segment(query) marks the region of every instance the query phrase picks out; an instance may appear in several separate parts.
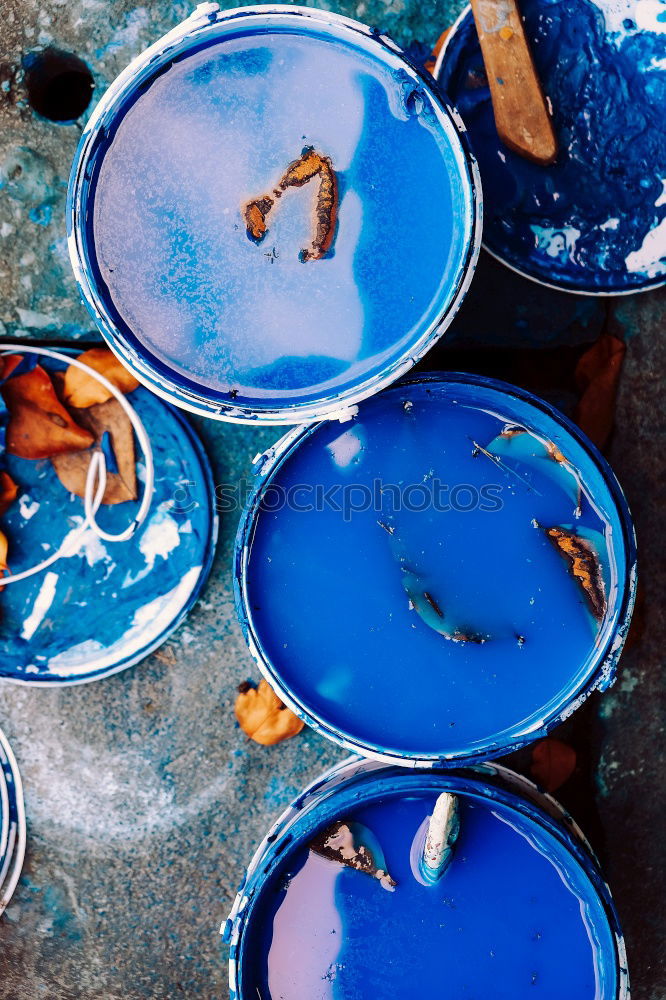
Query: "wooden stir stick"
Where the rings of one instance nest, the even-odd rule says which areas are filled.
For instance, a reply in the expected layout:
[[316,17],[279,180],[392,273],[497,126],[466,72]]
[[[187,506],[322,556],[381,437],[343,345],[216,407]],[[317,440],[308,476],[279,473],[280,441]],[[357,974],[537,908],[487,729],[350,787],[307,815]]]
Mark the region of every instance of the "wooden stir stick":
[[471,4],[489,83],[497,131],[504,144],[513,151],[542,165],[552,164],[557,155],[557,142],[541,85],[534,64],[525,33],[523,22],[515,0],[471,0]]

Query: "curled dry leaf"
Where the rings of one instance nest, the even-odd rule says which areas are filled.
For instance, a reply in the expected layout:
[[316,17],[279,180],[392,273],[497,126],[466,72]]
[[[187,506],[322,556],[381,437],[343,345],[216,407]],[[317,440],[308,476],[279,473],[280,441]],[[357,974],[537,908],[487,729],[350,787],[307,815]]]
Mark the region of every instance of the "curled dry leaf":
[[[110,437],[111,454],[107,459],[107,482],[102,503],[115,504],[137,499],[137,487],[134,440],[132,425],[126,413],[116,399],[112,398],[103,403],[93,405],[86,409],[74,410],[73,415],[82,426],[91,431],[97,442],[101,443],[105,433]],[[87,476],[92,454],[89,450],[52,457],[52,463],[60,481],[66,489],[80,497],[84,496]],[[115,460],[116,469],[112,468],[112,456]]]
[[575,370],[575,381],[582,393],[575,415],[576,422],[598,447],[603,448],[607,443],[613,427],[616,397],[626,346],[623,341],[606,332],[580,358]]
[[[102,403],[112,398],[112,394],[92,376],[71,364],[65,374],[63,389],[63,398],[69,406],[79,409]],[[77,359],[105,377],[117,388],[125,394],[139,387],[139,383],[108,348],[94,348],[78,355]]]
[[38,364],[30,372],[10,378],[2,387],[2,394],[10,413],[6,436],[7,451],[22,458],[40,459],[59,454],[88,448],[94,441],[93,435],[75,422],[58,398],[48,373]]
[[4,470],[0,470],[0,516],[4,515],[16,499],[18,492],[18,487],[9,474]]
[[263,678],[256,688],[247,682],[240,685],[235,705],[235,714],[240,726],[249,738],[264,746],[273,745],[298,734],[304,727],[304,723],[288,708],[283,703]]
[[567,562],[573,575],[585,593],[594,616],[598,621],[602,621],[606,612],[606,599],[603,579],[599,557],[589,540],[559,527],[545,528],[547,537]]
[[576,754],[572,747],[556,738],[549,737],[536,743],[532,751],[531,773],[535,780],[548,792],[553,792],[560,788],[574,772],[577,761]]

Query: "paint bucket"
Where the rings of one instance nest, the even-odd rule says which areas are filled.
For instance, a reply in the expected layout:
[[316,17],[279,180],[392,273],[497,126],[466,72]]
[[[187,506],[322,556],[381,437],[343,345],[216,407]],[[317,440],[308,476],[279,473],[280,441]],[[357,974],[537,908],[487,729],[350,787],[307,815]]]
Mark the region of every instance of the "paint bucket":
[[251,652],[263,674],[287,705],[314,729],[344,747],[368,757],[403,765],[442,766],[491,758],[540,738],[570,715],[593,690],[604,690],[612,681],[631,616],[635,593],[635,538],[624,494],[607,463],[583,433],[552,407],[523,390],[480,376],[448,374],[413,376],[363,402],[349,423],[324,422],[291,431],[255,461],[255,484],[236,537],[235,590],[238,616]]
[[[19,489],[19,495],[2,517],[2,529],[8,539],[11,576],[0,579],[2,614],[0,629],[0,680],[39,686],[62,686],[98,680],[135,664],[159,647],[185,618],[199,596],[209,574],[215,550],[218,526],[211,468],[203,446],[182,413],[142,387],[125,396],[110,386],[131,422],[125,431],[117,422],[107,447],[121,477],[126,472],[117,455],[125,434],[135,435],[144,454],[134,454],[138,497],[102,507],[91,500],[98,484],[93,469],[95,458],[104,459],[104,448],[95,450],[88,470],[87,499],[83,501],[62,483],[52,462],[4,455],[4,466]],[[55,350],[42,346],[4,344],[0,350],[38,361],[51,375],[64,373],[70,363],[85,369],[91,377],[100,380],[100,374],[76,359],[76,350]]]
[[9,904],[21,874],[26,848],[26,823],[21,778],[15,758],[5,734],[0,729],[0,917]]
[[460,119],[388,38],[347,18],[308,8],[268,6],[222,11],[214,4],[203,4],[191,17],[138,57],[109,88],[85,127],[71,174],[68,201],[68,230],[71,261],[86,305],[115,354],[149,389],[178,405],[204,415],[240,422],[292,423],[334,416],[390,383],[413,366],[449,325],[471,280],[480,242],[481,197],[476,167],[461,134]]
[[666,85],[663,17],[651,0],[525,0],[520,9],[538,73],[550,104],[559,145],[558,160],[551,166],[539,166],[508,150],[497,136],[486,76],[471,10],[466,8],[453,27],[438,58],[433,74],[464,120],[479,167],[484,189],[484,248],[523,277],[560,290],[589,295],[622,295],[657,287],[666,279],[666,136],[663,119]]
[[[545,997],[575,996],[581,1000],[628,1000],[629,990],[624,943],[610,893],[592,851],[570,816],[549,796],[504,767],[487,764],[455,771],[407,770],[352,758],[335,766],[306,789],[276,822],[253,857],[223,932],[230,945],[230,987],[233,1000],[315,997],[328,1000],[336,996],[421,998],[446,989],[451,996],[492,996],[498,981],[514,1000],[533,996],[537,986]],[[460,826],[447,868],[434,884],[421,879],[418,865],[424,834],[436,800],[443,792],[456,797]],[[341,829],[347,838],[346,865],[338,848]]]

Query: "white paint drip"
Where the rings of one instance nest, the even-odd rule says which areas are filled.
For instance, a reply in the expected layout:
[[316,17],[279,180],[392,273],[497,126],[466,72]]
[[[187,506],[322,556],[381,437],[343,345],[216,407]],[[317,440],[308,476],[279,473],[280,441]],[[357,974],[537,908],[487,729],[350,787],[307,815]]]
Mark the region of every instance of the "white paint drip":
[[47,572],[34,602],[32,612],[24,619],[21,637],[26,640],[30,640],[43,620],[53,601],[59,576],[54,572]]
[[153,568],[158,557],[166,559],[171,552],[178,547],[180,541],[178,525],[175,520],[165,509],[169,502],[161,504],[156,513],[149,521],[139,541],[139,548],[145,560],[148,571]]
[[660,224],[647,233],[640,248],[628,254],[625,260],[628,271],[635,273],[644,273],[649,279],[666,274],[666,216]]
[[31,498],[27,495],[25,495],[20,498],[19,505],[19,510],[21,515],[24,520],[30,520],[37,512],[40,508],[40,505],[38,501]]

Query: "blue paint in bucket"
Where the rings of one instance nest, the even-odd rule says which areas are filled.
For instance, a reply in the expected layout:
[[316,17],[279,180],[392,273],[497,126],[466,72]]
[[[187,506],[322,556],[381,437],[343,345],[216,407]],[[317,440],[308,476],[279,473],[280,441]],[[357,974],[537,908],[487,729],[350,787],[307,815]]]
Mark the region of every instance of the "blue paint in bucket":
[[526,276],[566,291],[593,294],[623,294],[651,288],[664,282],[666,275],[666,94],[665,27],[652,0],[524,0],[521,9],[539,76],[551,103],[560,152],[554,165],[543,168],[508,150],[497,136],[484,66],[471,12],[467,9],[455,26],[435,67],[438,81],[465,121],[482,176],[484,192],[484,246],[499,259]]
[[[323,735],[361,754],[400,763],[451,763],[500,755],[539,737],[568,716],[591,690],[610,684],[629,623],[635,591],[635,542],[627,505],[610,468],[586,437],[556,410],[525,391],[480,376],[443,374],[405,380],[360,405],[358,415],[345,424],[326,422],[292,431],[257,461],[257,482],[239,529],[236,547],[236,606],[250,649],[266,676],[290,706]],[[560,529],[594,553],[605,605],[596,612],[574,569],[554,540]]]
[[[420,357],[449,324],[471,277],[478,248],[480,209],[475,166],[461,138],[457,118],[390,40],[346,18],[309,9],[277,7],[196,14],[132,63],[105,95],[85,130],[71,175],[68,216],[72,262],[86,302],[109,344],[145,384],[174,402],[207,415],[240,421],[295,422],[333,414],[396,379]],[[259,244],[247,237],[243,205],[273,190],[286,167],[310,147],[330,159],[337,176],[339,202],[334,242],[323,259],[303,262],[298,253],[309,242],[316,185],[285,191],[268,218],[268,233]]]
[[[592,854],[580,831],[554,800],[539,793],[533,785],[504,768],[482,765],[473,769],[444,772],[401,769],[353,760],[337,765],[305,791],[277,822],[257,851],[225,930],[230,943],[230,981],[233,1000],[301,1000],[304,996],[325,1000],[398,996],[407,1000],[433,996],[465,996],[591,1000],[627,1000],[629,994],[624,943],[610,894]],[[443,790],[458,796],[461,826],[450,867],[435,885],[424,885],[415,874],[413,853],[436,798]],[[391,892],[377,879],[327,859],[308,848],[321,832],[342,821],[371,848],[374,857],[397,883]]]

